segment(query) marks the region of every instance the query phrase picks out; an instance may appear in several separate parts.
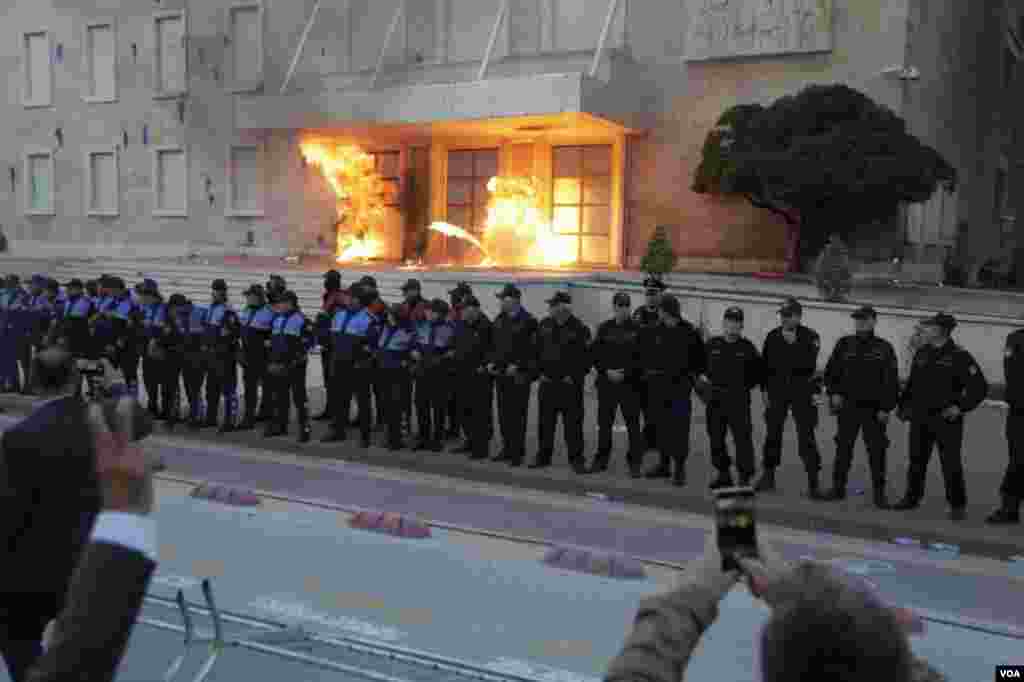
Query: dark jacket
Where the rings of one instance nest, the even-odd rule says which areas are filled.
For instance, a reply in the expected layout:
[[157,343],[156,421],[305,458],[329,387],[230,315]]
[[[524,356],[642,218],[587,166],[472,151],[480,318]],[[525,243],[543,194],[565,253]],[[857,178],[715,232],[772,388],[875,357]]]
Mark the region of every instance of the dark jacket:
[[77,682],[84,679],[93,682],[110,682],[115,677],[156,565],[142,554],[131,549],[103,542],[89,542],[84,548],[71,579],[66,608],[61,615],[57,636],[48,649],[35,663],[26,677],[26,682]]
[[457,372],[474,372],[487,364],[492,351],[493,337],[493,324],[487,317],[482,314],[472,323],[462,319],[456,323],[455,346],[455,357],[454,361]]
[[517,365],[520,371],[529,374],[535,372],[537,333],[539,326],[537,319],[524,309],[521,309],[517,315],[509,315],[503,312],[496,317],[493,323],[493,346],[489,362],[494,363],[498,371],[503,373],[509,365]]
[[907,383],[899,399],[900,410],[910,417],[916,419],[931,417],[954,405],[964,414],[976,408],[988,394],[988,383],[971,354],[950,340],[940,348],[927,346],[917,351]]
[[661,320],[659,307],[651,307],[644,305],[635,309],[632,314],[632,320],[642,327],[654,327],[659,325]]
[[646,329],[641,336],[641,364],[646,380],[667,382],[683,393],[680,397],[688,397],[696,378],[706,370],[706,350],[699,333],[692,324],[684,320],[674,327],[660,325]]
[[0,483],[4,488],[3,512],[0,516],[0,562],[3,566],[4,584],[0,589],[0,609],[31,609],[32,613],[51,618],[63,607],[69,581],[101,505],[101,496],[95,470],[91,436],[81,401],[70,396],[47,402],[22,421],[5,431],[0,439]]
[[705,372],[708,382],[705,399],[712,400],[735,396],[749,396],[749,391],[761,384],[763,377],[763,368],[760,356],[755,346],[749,339],[741,337],[732,342],[728,341],[724,336],[715,336],[706,343],[707,364]]
[[1012,414],[1024,414],[1024,328],[1010,333],[1006,340],[1004,351],[1004,373],[1006,385],[1005,398]]
[[793,344],[786,341],[782,327],[778,327],[769,332],[764,342],[762,356],[765,369],[765,379],[764,386],[769,395],[776,393],[785,394],[797,394],[814,393],[818,389],[815,379],[818,358],[820,351],[820,337],[817,332],[800,324],[796,329],[796,340]]
[[824,374],[825,387],[828,394],[841,396],[846,404],[853,406],[869,407],[887,412],[895,409],[899,394],[898,359],[891,343],[875,335],[863,336],[852,334],[841,338],[837,343],[827,363]]
[[548,317],[541,321],[538,327],[537,342],[537,357],[536,366],[539,375],[555,381],[571,378],[578,384],[582,383],[591,366],[590,355],[591,332],[589,328],[573,315],[570,315],[562,325],[552,317]]
[[599,381],[607,381],[607,370],[623,370],[628,381],[640,378],[641,357],[640,340],[641,327],[637,321],[631,318],[621,323],[613,318],[599,324],[591,350],[594,366],[597,371]]
[[59,341],[63,340],[69,352],[76,357],[84,357],[91,355],[92,345],[92,340],[90,332],[89,321],[96,310],[90,298],[83,294],[72,299],[67,300],[58,312],[55,335]]

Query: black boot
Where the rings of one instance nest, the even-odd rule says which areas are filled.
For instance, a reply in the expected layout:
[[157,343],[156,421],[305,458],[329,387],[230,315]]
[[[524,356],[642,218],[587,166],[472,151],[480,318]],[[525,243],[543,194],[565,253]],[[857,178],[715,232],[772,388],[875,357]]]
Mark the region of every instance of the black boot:
[[903,511],[917,509],[920,505],[920,501],[909,496],[905,496],[891,508],[898,511]]
[[594,458],[587,472],[588,473],[601,473],[607,471],[609,467],[610,453],[598,453]]
[[659,455],[659,462],[657,466],[645,473],[645,477],[648,479],[658,479],[669,478],[671,475],[671,466],[670,459],[664,455]]
[[756,484],[755,489],[758,492],[772,492],[776,491],[775,468],[765,468]]
[[342,442],[346,440],[346,433],[344,428],[336,424],[330,427],[325,435],[321,438],[321,442],[327,443]]
[[710,490],[715,490],[723,488],[732,487],[734,483],[731,474],[729,470],[719,470],[719,471],[715,479],[713,479],[709,486]]
[[995,511],[986,518],[986,523],[994,525],[1008,525],[1020,523],[1020,514],[1021,500],[1007,496],[1003,496],[1001,507]]
[[819,474],[816,472],[807,472],[808,482],[808,498],[814,500],[822,500],[822,492],[820,488],[820,483]]
[[672,484],[677,487],[683,487],[686,483],[686,476],[685,461],[681,459],[676,459],[674,463],[674,468],[672,480]]
[[579,475],[583,475],[589,472],[585,459],[582,455],[570,458],[569,463],[575,474]]
[[640,457],[628,458],[628,465],[630,477],[634,479],[638,479],[642,478],[644,474],[642,466],[642,462]]
[[550,467],[552,464],[553,454],[542,453],[538,453],[535,461],[527,467],[530,469],[541,469]]

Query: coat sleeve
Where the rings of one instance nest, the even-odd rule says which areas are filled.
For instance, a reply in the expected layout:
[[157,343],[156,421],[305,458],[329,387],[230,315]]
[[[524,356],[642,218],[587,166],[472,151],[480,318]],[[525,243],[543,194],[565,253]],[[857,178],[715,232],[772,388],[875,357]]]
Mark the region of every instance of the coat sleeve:
[[883,398],[881,402],[881,409],[887,412],[891,411],[896,408],[899,400],[899,373],[898,358],[894,348],[891,343],[885,342],[886,355],[887,353],[884,379]]
[[750,354],[747,361],[747,365],[745,373],[747,389],[751,390],[759,386],[763,386],[764,381],[763,372],[764,371],[762,359],[756,347],[752,342],[748,342]]
[[964,388],[962,396],[956,403],[962,412],[968,412],[974,410],[987,397],[988,389],[988,383],[972,355],[967,351],[963,349],[961,365],[962,379]]
[[824,384],[826,392],[829,396],[837,394],[841,378],[840,361],[845,340],[841,338],[836,344],[826,364],[823,375]]

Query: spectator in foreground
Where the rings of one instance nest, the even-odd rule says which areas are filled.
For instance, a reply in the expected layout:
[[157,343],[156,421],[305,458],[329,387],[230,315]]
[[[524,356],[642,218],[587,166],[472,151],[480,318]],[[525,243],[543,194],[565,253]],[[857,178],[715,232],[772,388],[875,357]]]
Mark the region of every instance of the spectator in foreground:
[[[944,676],[913,655],[907,635],[922,632],[921,621],[906,610],[886,606],[864,587],[853,585],[822,565],[806,562],[791,567],[762,545],[762,561],[741,561],[751,591],[773,610],[759,640],[762,682],[820,682],[826,679],[841,682],[942,682]],[[718,604],[740,579],[739,572],[723,573],[716,538],[713,532],[695,569],[674,591],[641,600],[634,626],[622,650],[610,664],[605,677],[606,682],[678,682],[685,678],[685,668],[704,631],[711,626],[718,614]]]

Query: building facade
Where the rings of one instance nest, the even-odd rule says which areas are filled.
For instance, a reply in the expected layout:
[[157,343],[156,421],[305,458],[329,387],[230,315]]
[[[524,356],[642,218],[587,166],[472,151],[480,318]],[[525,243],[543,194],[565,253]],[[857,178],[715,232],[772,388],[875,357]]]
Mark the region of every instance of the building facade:
[[[766,102],[812,83],[846,82],[906,117],[911,131],[938,147],[966,177],[958,193],[909,210],[896,242],[952,245],[963,222],[991,231],[993,181],[977,177],[990,152],[982,101],[967,76],[988,57],[977,36],[1001,20],[981,3],[938,0],[227,0],[126,3],[109,0],[15,0],[4,16],[10,37],[0,48],[9,78],[0,146],[10,168],[0,190],[0,222],[13,250],[21,254],[175,256],[203,250],[279,253],[333,245],[338,199],[320,172],[299,150],[304,139],[350,144],[374,156],[378,172],[391,187],[378,257],[395,262],[423,255],[430,262],[480,262],[466,241],[431,233],[424,253],[419,234],[440,220],[481,236],[487,224],[490,177],[536,178],[538,209],[580,266],[636,268],[655,226],[668,225],[683,267],[748,271],[779,269],[785,256],[785,227],[770,215],[743,203],[696,195],[689,189],[706,134],[723,110],[739,102]],[[974,255],[998,248],[991,238]]]

